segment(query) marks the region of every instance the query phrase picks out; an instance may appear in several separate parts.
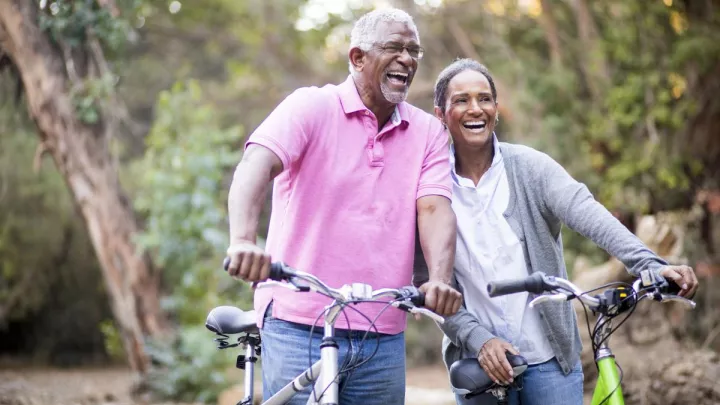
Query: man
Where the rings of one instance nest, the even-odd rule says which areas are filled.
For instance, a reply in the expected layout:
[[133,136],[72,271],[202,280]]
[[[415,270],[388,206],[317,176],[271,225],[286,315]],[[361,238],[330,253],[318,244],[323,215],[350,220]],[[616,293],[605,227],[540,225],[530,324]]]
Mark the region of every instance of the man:
[[[396,288],[411,283],[416,221],[429,269],[429,281],[419,287],[426,295],[426,307],[443,316],[455,314],[461,303],[461,295],[450,286],[455,247],[455,217],[451,209],[447,137],[438,119],[404,102],[422,54],[417,29],[411,17],[403,11],[393,9],[372,11],[358,20],[352,30],[349,57],[350,76],[343,84],[299,89],[287,97],[249,138],[243,159],[236,170],[229,197],[231,275],[251,282],[267,279],[271,260],[280,260],[297,269],[312,273],[333,287],[358,281],[379,288]],[[340,362],[353,371],[340,377],[341,404],[404,404],[405,379],[404,312],[392,309],[383,312],[375,324],[378,333],[359,349],[358,342],[369,326],[367,318],[374,319],[385,306],[365,304],[355,306],[366,318],[351,310],[337,322]],[[261,330],[264,395],[266,399],[308,367],[310,329],[329,300],[315,293],[295,293],[276,288],[255,291],[255,305]],[[274,178],[272,210],[266,251],[255,245],[257,223],[267,183]],[[322,328],[314,328],[312,358],[318,360]],[[293,404],[305,404],[309,391],[295,397]],[[379,351],[370,358],[379,337]]]

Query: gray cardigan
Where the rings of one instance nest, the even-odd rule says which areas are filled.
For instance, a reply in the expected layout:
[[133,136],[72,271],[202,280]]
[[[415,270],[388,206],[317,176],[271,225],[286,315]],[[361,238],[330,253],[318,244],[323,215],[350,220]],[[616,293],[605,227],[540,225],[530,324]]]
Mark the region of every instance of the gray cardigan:
[[[647,268],[657,273],[667,263],[650,250],[599,203],[595,200],[585,185],[576,181],[556,162],[546,154],[528,147],[500,142],[500,148],[508,177],[510,192],[510,201],[504,215],[523,245],[524,252],[529,274],[539,270],[549,275],[567,278],[560,232],[563,224],[591,240],[623,263],[631,274],[638,275],[640,271]],[[575,312],[571,303],[567,302],[547,302],[538,306],[542,325],[557,359],[566,375],[577,364],[582,348]],[[443,346],[444,359],[447,366],[460,359],[463,352],[478,353],[484,344],[495,336],[462,306],[460,311],[452,317],[448,317],[441,327],[446,336]],[[414,281],[416,285],[427,279],[427,269],[418,242],[416,248]]]

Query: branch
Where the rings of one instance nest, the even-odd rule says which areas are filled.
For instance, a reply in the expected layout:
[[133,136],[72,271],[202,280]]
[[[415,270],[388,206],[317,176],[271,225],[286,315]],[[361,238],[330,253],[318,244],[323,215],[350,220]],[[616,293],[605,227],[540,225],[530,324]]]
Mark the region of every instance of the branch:
[[42,157],[49,152],[47,145],[42,139],[37,145],[33,159],[33,169],[35,173],[39,173],[42,161]]
[[[452,17],[448,17],[446,25],[453,37],[456,41],[465,57],[473,59],[481,63],[483,60],[475,48],[475,46],[467,33],[457,21]],[[493,77],[498,94],[501,94],[507,98],[509,94],[507,90],[509,88],[496,77]]]
[[610,75],[602,49],[599,44],[598,30],[591,12],[585,0],[571,0],[576,19],[576,24],[581,45],[582,53],[582,69],[585,75],[594,100],[601,101],[604,85],[610,81]]
[[542,11],[540,18],[540,23],[543,28],[550,51],[551,62],[555,68],[559,67],[562,62],[562,53],[556,20],[553,14],[553,2],[546,0],[540,0]]
[[97,0],[97,2],[100,6],[109,10],[111,15],[116,18],[117,17],[118,17],[120,13],[118,8],[114,0]]

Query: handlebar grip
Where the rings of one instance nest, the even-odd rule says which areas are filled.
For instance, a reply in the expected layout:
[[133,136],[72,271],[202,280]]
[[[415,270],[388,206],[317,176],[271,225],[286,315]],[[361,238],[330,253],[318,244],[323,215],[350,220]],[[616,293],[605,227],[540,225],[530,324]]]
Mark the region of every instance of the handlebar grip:
[[425,294],[416,287],[412,286],[401,287],[400,290],[401,296],[405,298],[410,300],[414,306],[419,307],[424,307],[425,303]]
[[277,281],[281,281],[291,279],[296,273],[282,262],[273,262],[270,264],[269,279]]
[[487,288],[490,297],[495,297],[522,292],[529,292],[539,294],[546,290],[546,285],[543,278],[544,274],[537,272],[523,279],[509,280],[504,280],[489,282]]
[[666,284],[661,287],[661,291],[665,294],[672,295],[677,295],[681,292],[681,287],[674,281],[666,278],[665,282]]
[[[282,262],[272,262],[270,266],[269,276],[268,278],[272,280],[279,281],[288,280],[296,275],[294,270],[293,270]],[[226,257],[223,261],[223,268],[227,272],[231,261],[230,257]]]
[[415,297],[411,298],[411,302],[416,306],[420,307],[424,307],[425,303],[425,293],[418,291],[417,295]]

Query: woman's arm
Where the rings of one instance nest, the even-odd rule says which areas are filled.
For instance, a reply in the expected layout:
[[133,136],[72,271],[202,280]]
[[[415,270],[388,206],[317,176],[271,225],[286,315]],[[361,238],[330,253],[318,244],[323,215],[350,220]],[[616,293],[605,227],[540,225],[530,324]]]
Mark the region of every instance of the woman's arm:
[[543,202],[548,210],[570,228],[591,240],[607,252],[616,257],[627,267],[630,273],[637,276],[642,269],[649,269],[656,273],[668,263],[649,249],[631,232],[614,217],[603,205],[596,201],[586,186],[572,178],[566,170],[551,158],[545,155],[542,171],[542,190]]

